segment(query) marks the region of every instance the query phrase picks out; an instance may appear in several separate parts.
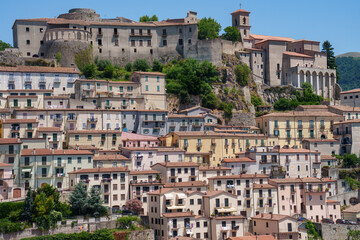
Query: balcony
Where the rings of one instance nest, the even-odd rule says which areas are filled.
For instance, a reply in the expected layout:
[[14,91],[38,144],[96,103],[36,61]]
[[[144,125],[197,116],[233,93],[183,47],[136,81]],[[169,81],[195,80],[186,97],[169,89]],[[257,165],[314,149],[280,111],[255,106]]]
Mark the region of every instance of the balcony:
[[196,123],[192,124],[192,127],[195,128],[201,128],[202,126],[202,124],[200,123]]
[[290,192],[291,190],[291,194],[295,194],[296,193],[296,189],[291,189]]
[[99,119],[95,118],[91,117],[93,118],[89,118],[88,117],[87,122],[92,122],[93,123],[99,121],[97,120]]
[[298,125],[298,129],[302,129],[303,127],[303,125]]
[[130,35],[128,36],[133,37],[150,37],[153,35],[150,33],[137,34],[135,33],[130,33]]
[[323,129],[321,130],[325,129],[325,125],[320,125],[320,129]]
[[32,167],[33,166],[33,162],[28,162],[30,163],[20,163],[20,167]]
[[63,118],[57,117],[55,117],[54,120],[54,122],[62,122],[63,120]]
[[224,146],[226,148],[230,147],[229,146],[229,143],[225,143]]
[[65,173],[57,173],[55,177],[58,178],[64,178],[65,177]]
[[198,142],[197,145],[197,147],[201,147],[202,145],[203,144]]
[[90,179],[80,179],[80,182],[86,184],[88,184],[90,181]]
[[226,185],[226,188],[229,189],[234,189],[234,184],[230,184]]
[[246,193],[245,198],[250,199],[251,198],[251,194],[247,194]]
[[12,83],[15,81],[14,77],[9,77],[8,81]]
[[232,226],[231,229],[233,231],[237,231],[241,228],[238,226]]
[[290,125],[286,125],[286,129],[290,129],[291,128]]
[[27,109],[31,109],[35,107],[34,104],[29,104],[31,105],[26,105],[25,108]]
[[55,166],[55,168],[64,168],[66,165],[66,163],[62,163],[58,164],[58,162]]
[[56,77],[54,81],[54,83],[60,83],[61,82],[59,77]]
[[67,121],[69,122],[73,122],[77,120],[77,119],[76,115],[75,117],[67,117]]
[[40,177],[38,178],[51,178],[54,176],[51,174],[42,174],[38,176]]
[[51,166],[51,162],[49,161],[45,161],[47,162],[39,162],[38,166],[42,167],[46,167]]
[[100,181],[105,182],[111,182],[112,180],[112,178],[102,178],[102,180]]

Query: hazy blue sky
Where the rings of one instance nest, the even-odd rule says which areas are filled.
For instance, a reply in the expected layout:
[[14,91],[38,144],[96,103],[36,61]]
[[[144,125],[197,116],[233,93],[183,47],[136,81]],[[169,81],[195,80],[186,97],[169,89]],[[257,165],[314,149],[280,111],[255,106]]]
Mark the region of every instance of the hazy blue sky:
[[161,19],[185,17],[187,10],[197,11],[199,17],[211,17],[219,21],[223,28],[231,24],[230,12],[239,9],[241,1],[243,9],[251,11],[250,20],[252,26],[251,33],[291,37],[297,39],[308,39],[320,41],[329,40],[335,48],[335,53],[339,54],[352,51],[360,51],[360,33],[359,29],[360,19],[360,0],[345,0],[341,1],[331,0],[235,0],[126,0],[12,0],[2,0],[0,14],[0,40],[12,43],[12,26],[15,19],[45,17],[54,17],[66,12],[70,9],[79,7],[95,9],[104,18],[112,18],[118,16],[126,17],[137,21],[139,17],[146,14],[150,15],[155,14]]

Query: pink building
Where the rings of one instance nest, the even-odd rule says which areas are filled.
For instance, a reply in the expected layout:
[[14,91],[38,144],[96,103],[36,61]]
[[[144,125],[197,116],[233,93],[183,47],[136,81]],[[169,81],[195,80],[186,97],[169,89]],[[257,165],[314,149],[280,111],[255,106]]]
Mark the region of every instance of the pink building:
[[123,131],[121,135],[122,147],[156,147],[159,145],[159,141],[157,137],[150,136],[137,134],[133,133],[124,132]]
[[278,197],[278,204],[279,214],[282,214],[296,217],[303,216],[315,222],[320,222],[324,218],[329,218],[335,221],[341,217],[340,202],[326,200],[328,196],[334,195],[336,181],[326,178],[321,179],[317,178],[286,178],[284,179],[270,179],[269,183],[277,187]]
[[0,202],[3,201],[10,201],[8,200],[18,199],[25,196],[24,195],[25,193],[23,188],[14,188],[14,183],[13,185],[14,180],[14,176],[12,172],[13,166],[12,164],[0,163]]

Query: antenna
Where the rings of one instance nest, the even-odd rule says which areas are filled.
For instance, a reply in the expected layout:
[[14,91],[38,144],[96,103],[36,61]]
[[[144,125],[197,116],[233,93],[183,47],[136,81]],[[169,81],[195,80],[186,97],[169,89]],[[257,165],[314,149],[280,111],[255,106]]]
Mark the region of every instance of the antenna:
[[242,4],[240,2],[240,9],[242,9]]

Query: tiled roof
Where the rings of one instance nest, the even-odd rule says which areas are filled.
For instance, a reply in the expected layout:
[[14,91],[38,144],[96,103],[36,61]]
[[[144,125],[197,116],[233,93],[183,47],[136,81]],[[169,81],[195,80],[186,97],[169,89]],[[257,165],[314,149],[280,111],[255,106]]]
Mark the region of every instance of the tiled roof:
[[254,189],[271,189],[276,188],[275,186],[268,184],[260,184],[254,183],[253,186]]
[[169,113],[168,118],[205,118],[205,115],[196,115],[190,116],[192,115],[178,114],[170,114]]
[[187,182],[181,182],[169,183],[165,183],[164,187],[166,188],[170,188],[187,187],[203,187],[207,186],[207,183],[202,181],[191,181]]
[[253,160],[247,157],[242,157],[244,158],[231,158],[223,159],[222,161],[226,163],[235,163],[250,162],[255,162],[255,160]]
[[44,96],[44,99],[70,99],[70,96]]
[[140,171],[130,171],[130,175],[137,175],[152,174],[158,174],[161,172],[154,170],[144,170]]
[[93,155],[93,153],[87,150],[74,150],[70,149],[62,150],[42,149],[22,149],[21,154],[23,156],[37,156],[56,155]]
[[209,178],[207,179],[243,179],[260,178],[268,178],[270,177],[264,174],[241,174],[239,175],[231,175],[221,176],[217,176]]
[[[282,148],[278,149],[279,154],[280,153],[302,153],[306,154],[304,153],[320,154],[321,153],[313,150],[312,150],[300,148],[296,149],[292,148],[287,149],[283,148]],[[277,151],[276,149],[273,149],[273,151]]]
[[335,139],[305,139],[302,141],[314,142],[318,143],[327,142],[339,142],[339,140]]
[[69,145],[70,150],[71,149],[75,149],[78,148],[80,150],[99,150],[99,148],[91,145]]
[[343,212],[350,213],[359,213],[360,211],[360,203],[357,204],[349,207],[344,210],[343,211]]
[[188,112],[199,108],[201,109],[205,109],[203,110],[210,112],[213,110],[203,107],[199,106],[196,106],[186,109],[180,111],[180,113]]
[[166,167],[198,167],[200,166],[196,163],[192,162],[160,162],[162,163],[157,163],[152,166],[160,165]]
[[102,134],[107,134],[105,133],[112,134],[119,134],[122,132],[118,130],[70,130],[66,132],[69,134],[97,134],[95,133]]
[[28,96],[24,95],[26,96],[20,95],[10,95],[6,97],[9,98],[16,98],[14,99],[23,98],[29,98],[27,99],[31,98],[29,99],[34,98],[38,98],[38,96],[34,95],[26,95]]
[[61,132],[62,130],[61,131],[60,127],[39,127],[38,130],[40,132]]
[[158,138],[153,136],[143,135],[132,133],[126,132],[122,132],[121,135],[121,140],[124,141],[158,141]]
[[281,112],[271,113],[264,115],[258,118],[277,117],[344,117],[341,115],[325,111],[316,111],[318,112],[312,111],[291,111],[287,112]]
[[[229,133],[225,133],[210,131],[180,131],[178,132],[174,132],[173,134],[177,134],[175,135],[186,137],[186,136],[193,137],[207,137],[205,136],[212,137],[250,137],[248,138],[255,137],[265,137],[265,135],[261,134],[239,134]],[[173,133],[169,133],[171,134]]]
[[84,173],[100,173],[117,172],[129,172],[128,168],[126,167],[113,167],[109,168],[100,168],[82,169],[70,172],[69,173],[69,174]]
[[325,202],[330,203],[334,203],[335,204],[340,203],[340,201],[332,200],[328,200]]
[[199,171],[220,171],[227,170],[231,170],[231,168],[225,167],[220,167],[222,166],[217,167],[213,167],[207,166],[209,167],[199,167]]
[[328,106],[326,105],[300,105],[297,107],[301,108],[306,109],[328,109]]
[[249,236],[235,237],[231,237],[226,240],[276,240],[276,238],[274,236],[270,235],[258,235],[254,236]]
[[334,123],[334,125],[351,124],[349,123],[360,123],[360,119],[353,119],[351,120],[347,120],[342,122]]
[[12,164],[0,163],[0,167],[13,167],[13,165]]
[[167,218],[182,217],[195,217],[195,215],[193,213],[189,212],[174,212],[172,213],[163,213],[163,216]]
[[37,123],[37,119],[5,119],[4,118],[3,123],[6,124],[21,123]]
[[124,147],[121,149],[125,150],[134,151],[148,151],[169,152],[185,152],[185,150],[183,149],[171,147]]
[[250,13],[250,12],[242,9],[238,9],[240,10],[237,10],[231,13],[232,14],[241,12],[242,13]]
[[316,178],[285,178],[283,179],[269,179],[269,182],[272,182],[276,184],[293,183],[317,183],[330,182],[334,182],[337,180],[333,180],[329,178],[320,178],[322,179]]
[[345,94],[356,93],[360,93],[360,88],[356,88],[358,89],[347,90],[349,91],[343,91],[339,93],[341,94]]
[[20,144],[23,142],[18,138],[0,138],[0,145],[15,144]]
[[208,191],[204,193],[204,197],[212,197],[222,194],[230,195],[229,194],[234,196],[236,196],[231,193],[224,191]]
[[292,56],[294,57],[309,58],[314,58],[311,56],[299,53],[293,52],[285,52],[284,55]]
[[230,215],[228,216],[222,216],[212,217],[213,219],[218,220],[234,219],[245,219],[245,217],[241,215]]
[[287,215],[275,214],[263,213],[252,217],[252,219],[256,219],[271,220],[278,221],[288,218],[293,218]]
[[265,35],[251,34],[250,33],[250,37],[251,37],[258,40],[267,40],[280,41],[293,42],[294,40],[294,39],[286,37],[269,36]]
[[321,160],[337,160],[337,158],[333,156],[329,155],[321,155]]
[[113,154],[109,155],[104,155],[94,156],[93,160],[96,161],[111,161],[122,160],[124,161],[129,160],[130,162],[130,159],[120,154]]
[[149,192],[148,195],[159,195],[164,194],[171,191],[175,191],[174,190],[178,192],[183,192],[177,189],[171,188],[162,188],[157,190],[156,190],[152,192]]
[[334,106],[329,106],[329,110],[333,109],[342,111],[351,112],[358,112],[360,111],[360,107],[355,107],[340,105],[332,105]]
[[166,75],[160,72],[148,72],[136,71],[132,74],[148,75],[159,75],[164,76]]
[[24,66],[20,65],[16,67],[10,67],[0,66],[0,72],[25,72],[44,73],[67,73],[78,74],[80,73],[73,68],[52,67],[30,66]]

